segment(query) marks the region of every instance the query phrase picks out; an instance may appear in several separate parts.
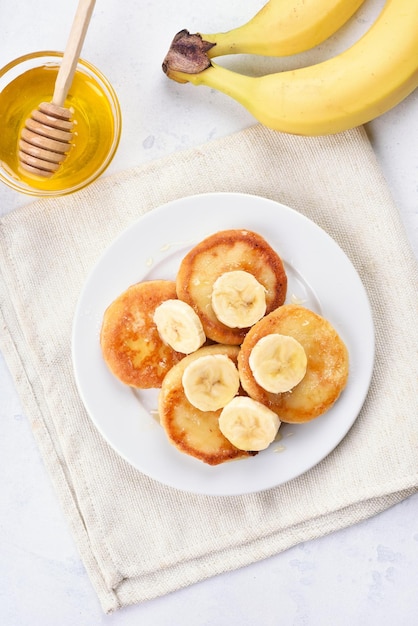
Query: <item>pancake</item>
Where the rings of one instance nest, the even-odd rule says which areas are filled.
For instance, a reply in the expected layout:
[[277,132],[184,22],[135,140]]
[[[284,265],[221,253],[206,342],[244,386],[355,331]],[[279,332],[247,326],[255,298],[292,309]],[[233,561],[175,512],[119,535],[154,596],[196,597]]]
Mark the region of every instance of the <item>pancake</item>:
[[111,371],[121,382],[132,387],[145,389],[150,388],[159,388],[167,372],[184,357],[162,341],[153,320],[154,309],[165,300],[176,298],[176,288],[175,281],[155,280],[141,282],[131,286],[113,301],[106,310],[103,318],[100,337],[101,348],[104,360]]
[[226,272],[240,270],[251,273],[266,290],[266,314],[272,311],[285,302],[287,286],[287,277],[281,258],[259,234],[243,229],[232,229],[218,232],[204,239],[185,255],[179,267],[176,280],[177,296],[193,307],[201,320],[206,336],[215,342],[223,344],[240,345],[249,329],[230,328],[218,320],[212,307],[211,300],[213,286],[217,278]]
[[227,461],[254,456],[254,453],[239,450],[224,437],[219,428],[218,422],[221,409],[214,411],[201,411],[193,406],[187,399],[183,389],[182,380],[183,373],[188,364],[201,356],[212,354],[221,354],[226,355],[236,364],[239,349],[237,346],[214,345],[203,347],[187,356],[169,371],[164,380],[159,394],[158,403],[160,422],[164,429],[170,443],[183,453],[190,455],[209,465],[218,465]]
[[[334,328],[327,320],[303,306],[288,304],[280,307],[255,324],[245,337],[238,358],[238,366],[242,386],[249,396],[257,400],[276,412],[282,422],[295,423],[307,422],[326,412],[337,400],[347,383],[349,368],[349,358],[346,346]],[[272,393],[265,390],[257,384],[249,364],[249,357],[252,349],[259,339],[271,333],[277,333],[294,337],[303,347],[307,356],[307,368],[303,380],[286,393]]]

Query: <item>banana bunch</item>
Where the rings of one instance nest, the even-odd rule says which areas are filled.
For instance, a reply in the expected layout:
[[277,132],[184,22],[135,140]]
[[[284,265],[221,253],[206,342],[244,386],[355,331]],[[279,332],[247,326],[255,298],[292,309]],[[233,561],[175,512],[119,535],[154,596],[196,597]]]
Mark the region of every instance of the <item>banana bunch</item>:
[[[270,55],[291,54],[291,50],[301,51],[309,48],[338,30],[362,3],[357,0],[290,0],[271,0],[254,18],[241,27],[224,34],[202,36],[198,34],[192,35],[184,30],[177,34],[163,63],[163,69],[167,76],[177,82],[208,86],[225,94],[239,102],[264,126],[283,132],[309,136],[333,134],[367,123],[393,108],[414,91],[418,84],[418,2],[414,0],[387,0],[380,14],[366,33],[348,49],[332,58],[312,66],[255,77],[239,74],[211,61],[216,56],[241,52]],[[285,38],[287,24],[299,22],[291,44]],[[317,36],[314,24],[320,26]],[[280,30],[275,29],[274,24],[280,24]]]

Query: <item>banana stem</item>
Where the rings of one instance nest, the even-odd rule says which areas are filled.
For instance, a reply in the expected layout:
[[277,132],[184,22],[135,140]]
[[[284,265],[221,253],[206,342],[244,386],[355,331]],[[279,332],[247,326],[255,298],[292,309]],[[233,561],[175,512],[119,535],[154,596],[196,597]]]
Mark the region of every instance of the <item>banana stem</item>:
[[171,73],[176,71],[188,74],[195,74],[201,72],[211,65],[207,55],[208,50],[215,45],[204,41],[199,34],[191,34],[184,29],[176,34],[171,44],[168,52],[163,62],[162,67],[163,71],[172,79]]
[[208,52],[208,57],[213,58],[221,56],[236,54],[243,54],[247,53],[265,55],[265,41],[258,36],[254,35],[248,28],[248,33],[241,27],[225,32],[210,34],[202,34],[202,39],[214,45]]
[[[188,75],[188,82],[197,85],[204,85],[221,92],[233,98],[239,102],[246,102],[251,101],[252,85],[255,84],[255,78],[237,73],[212,62],[211,66],[198,74]],[[182,75],[181,78],[185,78],[186,75]]]
[[237,73],[211,62],[208,57],[208,52],[214,44],[207,42],[198,34],[191,34],[186,30],[181,30],[174,38],[162,65],[163,70],[169,78],[180,83],[185,83],[189,82],[195,85],[205,85],[217,90],[239,101],[243,99],[247,100],[252,90],[252,85],[255,79],[251,77]]
[[[282,23],[282,20],[270,15],[273,2],[270,0],[247,22],[237,27],[230,30],[213,34],[201,34],[202,39],[213,45],[208,51],[209,59],[225,55],[240,54],[247,54],[266,55],[266,39],[269,43],[269,48],[268,54],[270,55],[276,40],[283,40],[287,37],[286,32],[286,22]],[[276,0],[277,6],[282,7],[284,15],[290,10],[287,8],[287,1]],[[296,10],[296,23],[301,21],[299,16]],[[273,37],[272,42],[270,42],[271,34],[273,31]]]

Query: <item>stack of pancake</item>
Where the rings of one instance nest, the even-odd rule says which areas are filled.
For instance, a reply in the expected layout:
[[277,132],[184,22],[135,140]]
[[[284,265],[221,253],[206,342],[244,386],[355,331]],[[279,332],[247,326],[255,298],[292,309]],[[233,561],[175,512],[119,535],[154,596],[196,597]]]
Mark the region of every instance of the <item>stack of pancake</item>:
[[[218,420],[223,409],[201,410],[191,402],[184,389],[184,372],[189,365],[205,355],[222,355],[232,361],[238,370],[240,383],[235,395],[246,396],[263,405],[278,416],[280,422],[295,423],[307,422],[325,413],[336,401],[347,384],[349,365],[348,351],[343,341],[328,320],[300,304],[286,304],[287,277],[281,257],[260,234],[245,229],[230,229],[215,233],[194,246],[181,261],[175,281],[161,279],[140,282],[130,287],[110,304],[104,315],[100,338],[103,357],[110,370],[123,384],[140,389],[159,388],[158,410],[160,421],[170,442],[181,451],[211,465],[255,455],[257,450],[239,449],[221,431]],[[260,339],[272,334],[293,337],[302,347],[306,356],[306,369],[301,380],[286,392],[269,391],[260,384],[251,361],[251,352]],[[220,276],[235,272],[249,274],[263,287],[265,305],[261,318],[247,327],[234,327],[221,321],[213,300],[214,285]],[[162,303],[178,299],[186,303],[199,319],[204,333],[204,343],[190,354],[185,354],[166,342],[155,321],[155,312]],[[179,326],[176,331],[184,333],[188,330]]]

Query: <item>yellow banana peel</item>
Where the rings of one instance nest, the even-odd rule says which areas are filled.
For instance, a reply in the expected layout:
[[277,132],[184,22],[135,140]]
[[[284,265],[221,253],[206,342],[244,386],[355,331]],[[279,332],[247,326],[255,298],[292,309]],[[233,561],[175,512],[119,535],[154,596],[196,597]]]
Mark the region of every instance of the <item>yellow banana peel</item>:
[[214,34],[202,34],[202,39],[213,44],[208,53],[209,59],[223,55],[238,54],[242,53],[271,56],[288,56],[311,49],[329,38],[347,22],[364,2],[364,0],[292,0],[269,0],[254,17],[244,24],[231,30]]

